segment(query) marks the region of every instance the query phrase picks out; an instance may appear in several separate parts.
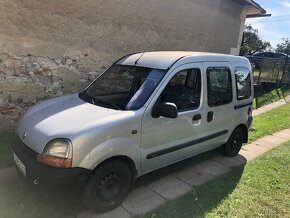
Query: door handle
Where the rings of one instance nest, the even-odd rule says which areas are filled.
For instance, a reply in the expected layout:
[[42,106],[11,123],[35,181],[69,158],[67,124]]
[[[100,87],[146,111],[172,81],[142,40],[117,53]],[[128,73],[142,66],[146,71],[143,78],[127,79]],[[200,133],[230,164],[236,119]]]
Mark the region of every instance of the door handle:
[[208,112],[207,117],[207,121],[210,122],[213,120],[214,116],[214,112],[213,111],[209,111],[211,112]]
[[201,116],[201,114],[197,114],[193,116],[192,121],[197,121],[202,119]]

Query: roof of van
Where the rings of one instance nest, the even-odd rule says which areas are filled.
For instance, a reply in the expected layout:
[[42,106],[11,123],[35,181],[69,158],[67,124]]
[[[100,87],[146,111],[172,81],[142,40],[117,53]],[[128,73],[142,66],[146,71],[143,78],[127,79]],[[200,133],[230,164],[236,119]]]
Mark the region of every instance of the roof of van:
[[233,61],[248,63],[248,59],[243,57],[230,55],[213,53],[199,52],[177,51],[157,51],[153,52],[137,53],[129,55],[122,58],[115,63],[117,64],[133,66],[140,66],[145,67],[165,70],[170,68],[176,63],[183,64],[193,62],[197,62],[208,61],[212,62],[228,61],[228,62]]

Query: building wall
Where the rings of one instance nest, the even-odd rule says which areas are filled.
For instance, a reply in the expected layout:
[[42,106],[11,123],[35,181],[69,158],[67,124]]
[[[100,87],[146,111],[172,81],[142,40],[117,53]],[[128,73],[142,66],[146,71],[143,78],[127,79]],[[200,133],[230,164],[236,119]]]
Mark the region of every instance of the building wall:
[[241,24],[241,15],[243,7],[233,0],[105,0],[1,0],[0,5],[0,122],[0,131],[14,126],[16,120],[26,107],[40,100],[67,93],[76,92],[83,88],[98,74],[106,68],[119,57],[132,52],[160,50],[181,50],[206,51],[224,53],[230,53],[231,48],[237,48]]

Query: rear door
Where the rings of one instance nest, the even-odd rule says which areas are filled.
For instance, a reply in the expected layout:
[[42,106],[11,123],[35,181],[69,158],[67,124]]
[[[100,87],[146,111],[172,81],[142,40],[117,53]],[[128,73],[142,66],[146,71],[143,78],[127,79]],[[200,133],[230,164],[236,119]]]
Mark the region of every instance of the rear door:
[[234,86],[233,88],[234,80],[233,70],[231,64],[227,62],[205,62],[204,65],[205,70],[206,90],[206,99],[205,108],[207,123],[207,135],[215,135],[218,137],[215,137],[211,144],[213,147],[224,144],[227,140],[234,128],[234,109],[233,94]]

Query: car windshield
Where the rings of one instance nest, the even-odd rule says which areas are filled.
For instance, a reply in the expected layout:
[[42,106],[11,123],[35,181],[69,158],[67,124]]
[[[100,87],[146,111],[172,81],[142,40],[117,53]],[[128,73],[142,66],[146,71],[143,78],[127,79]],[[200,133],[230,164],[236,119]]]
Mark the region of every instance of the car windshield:
[[138,110],[143,106],[155,89],[166,73],[166,71],[164,70],[148,68],[136,66],[114,65],[106,71],[86,89],[86,90],[79,94],[80,98],[90,103],[104,107],[109,108],[120,110]]

